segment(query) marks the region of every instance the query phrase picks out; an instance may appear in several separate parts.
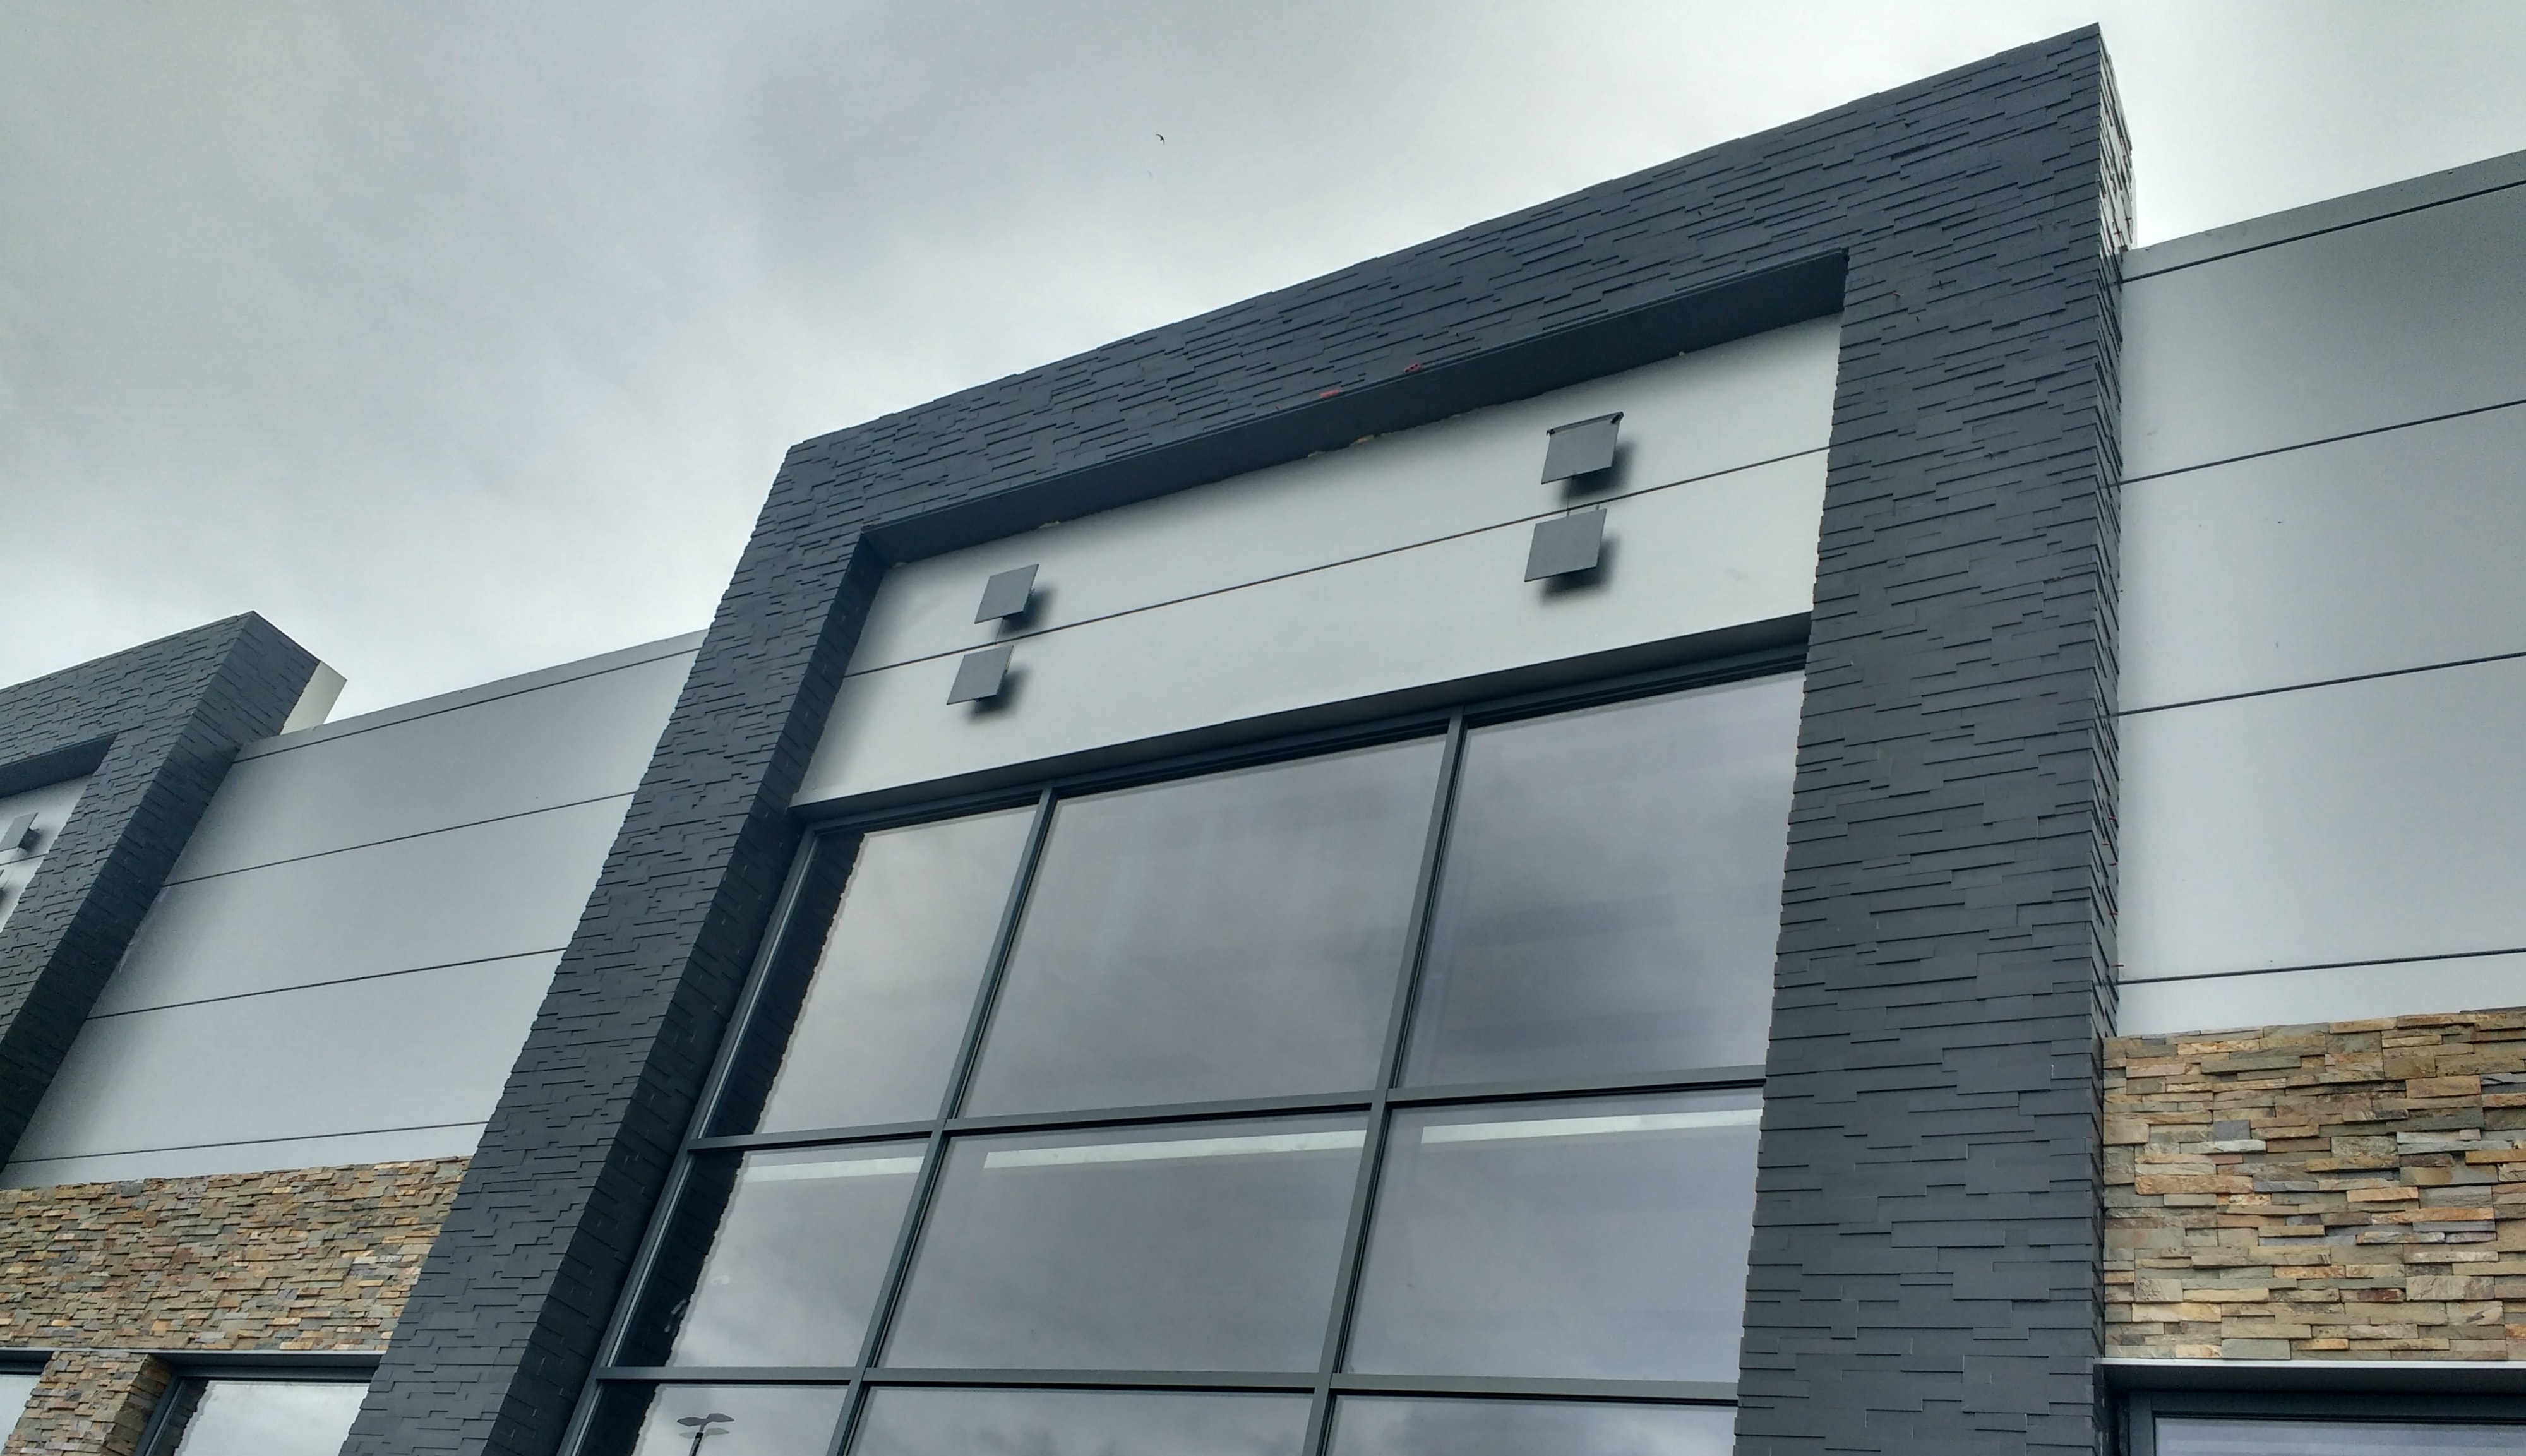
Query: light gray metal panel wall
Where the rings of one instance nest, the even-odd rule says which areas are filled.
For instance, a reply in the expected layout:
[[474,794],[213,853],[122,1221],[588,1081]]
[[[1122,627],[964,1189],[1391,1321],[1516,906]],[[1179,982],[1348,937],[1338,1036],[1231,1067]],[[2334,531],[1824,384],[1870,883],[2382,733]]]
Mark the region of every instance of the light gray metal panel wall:
[[1522,579],[1532,527],[1520,522],[1025,638],[1015,649],[1015,682],[1004,705],[981,711],[945,704],[956,659],[918,661],[847,678],[798,802],[846,797],[1408,688],[1801,614],[1811,608],[1824,457],[1809,455],[1625,497],[1609,504],[1604,580],[1573,591]]
[[527,688],[501,682],[454,696],[454,704],[416,716],[395,709],[251,745],[235,763],[171,877],[177,880],[628,792],[635,786],[693,657],[686,647],[580,676],[535,675]]
[[2126,479],[2526,398],[2526,290],[2516,285],[2520,238],[2526,238],[2526,186],[2517,186],[2135,279],[2124,289],[2123,451]]
[[2526,949],[2526,756],[2515,751],[2520,723],[2526,723],[2526,660],[2510,660],[2241,698],[2124,719],[2122,948],[2126,979]]
[[2132,483],[2124,496],[2122,702],[2127,711],[2526,650],[2526,404]]
[[[320,1139],[335,1158],[363,1134],[439,1132],[446,1151],[466,1152],[491,1109],[559,956],[546,954],[90,1019],[0,1180],[16,1184],[99,1174],[107,1157],[128,1177],[299,1166]],[[396,1145],[429,1144],[406,1134]]]
[[691,659],[692,641],[680,638],[263,741],[245,749],[101,996],[0,1182],[170,1176],[470,1152],[589,892]]
[[5,923],[40,867],[88,781],[82,778],[0,797],[0,828],[28,813],[34,814],[34,843],[26,849],[0,849],[0,925]]
[[2321,217],[2282,217],[2135,254],[2125,289],[2121,881],[2122,1030],[2159,1032],[2526,1004],[2526,767],[2511,747],[2526,701],[2526,292],[2515,285],[2526,259],[2526,158],[2510,158],[2329,204]]
[[94,1010],[101,1015],[532,952],[556,952],[565,946],[630,800],[626,794],[596,801],[167,885]]
[[1005,568],[1041,563],[1033,628],[1071,626],[1495,526],[1556,508],[1568,493],[1538,481],[1548,427],[1624,410],[1619,456],[1605,495],[1665,485],[1825,447],[1829,433],[1840,325],[1826,319],[1788,327],[1145,503],[897,568],[889,574],[853,655],[854,674],[993,641],[994,628],[972,621],[985,579]]

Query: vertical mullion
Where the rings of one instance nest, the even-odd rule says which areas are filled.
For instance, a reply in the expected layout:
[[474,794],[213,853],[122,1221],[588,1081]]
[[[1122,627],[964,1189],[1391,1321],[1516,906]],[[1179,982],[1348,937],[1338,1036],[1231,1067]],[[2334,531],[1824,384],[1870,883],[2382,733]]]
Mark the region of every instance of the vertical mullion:
[[1048,787],[1038,796],[1036,814],[995,933],[984,976],[927,1140],[923,1164],[869,1318],[859,1357],[848,1385],[835,1441],[847,1440],[866,1397],[866,1371],[877,1362],[906,1283],[912,1259],[942,1175],[949,1142],[946,1126],[960,1105],[979,1053],[1048,834],[1057,799]]
[[1460,712],[1450,715],[1398,975],[1362,1149],[1362,1160],[1346,1223],[1334,1292],[1312,1396],[1308,1427],[1300,1451],[1311,1456],[1324,1450],[1332,1427],[1332,1381],[1344,1354],[1366,1236],[1385,1159],[1389,1120],[1388,1093],[1401,1076],[1440,866],[1452,819],[1466,734],[1464,715]]
[[[559,1449],[576,1453],[584,1442],[587,1428],[605,1391],[594,1371],[614,1362],[642,1297],[686,1184],[691,1161],[690,1143],[706,1131],[736,1055],[745,1043],[751,1021],[781,951],[796,928],[790,923],[808,877],[819,858],[833,852],[845,836],[807,831],[775,902],[764,936],[705,1079],[686,1130],[678,1144],[658,1200],[615,1302],[615,1307]],[[854,856],[863,836],[849,835]]]

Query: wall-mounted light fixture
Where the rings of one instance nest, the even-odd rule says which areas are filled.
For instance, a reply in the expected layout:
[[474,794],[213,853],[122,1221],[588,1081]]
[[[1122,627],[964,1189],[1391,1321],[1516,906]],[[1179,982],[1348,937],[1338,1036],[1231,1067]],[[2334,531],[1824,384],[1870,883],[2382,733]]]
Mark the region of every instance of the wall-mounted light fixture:
[[947,702],[951,705],[987,700],[996,697],[1004,687],[1014,644],[1003,644],[966,654],[960,661]]
[[1613,466],[1619,426],[1624,414],[1617,412],[1561,426],[1547,430],[1547,449],[1541,476],[1542,484],[1602,473]]
[[980,623],[1009,619],[1023,615],[1029,608],[1038,564],[1031,564],[992,575],[986,582],[974,621]]
[[32,850],[37,842],[36,815],[32,812],[26,812],[13,818],[0,828],[0,853],[10,853]]
[[1606,513],[1602,507],[1538,522],[1534,528],[1524,579],[1531,581],[1569,575],[1594,569],[1600,560]]

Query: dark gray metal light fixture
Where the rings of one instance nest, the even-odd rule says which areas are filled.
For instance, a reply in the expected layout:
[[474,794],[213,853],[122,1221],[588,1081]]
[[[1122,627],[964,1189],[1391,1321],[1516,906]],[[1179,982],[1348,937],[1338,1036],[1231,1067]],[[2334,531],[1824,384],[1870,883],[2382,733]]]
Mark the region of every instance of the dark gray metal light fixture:
[[1533,532],[1524,579],[1530,581],[1565,576],[1593,569],[1599,564],[1606,514],[1602,507],[1538,522]]
[[987,580],[974,620],[978,623],[1013,618],[1024,614],[1030,605],[1034,581],[1040,564],[1030,564],[993,575]]
[[967,654],[960,661],[947,702],[951,705],[991,699],[997,696],[1004,687],[1014,644],[1005,643]]
[[35,826],[36,816],[33,812],[26,812],[16,817],[0,828],[0,853],[31,850],[37,841],[38,833]]
[[1612,467],[1622,411],[1553,427],[1547,431],[1547,449],[1541,481],[1548,483],[1602,472]]

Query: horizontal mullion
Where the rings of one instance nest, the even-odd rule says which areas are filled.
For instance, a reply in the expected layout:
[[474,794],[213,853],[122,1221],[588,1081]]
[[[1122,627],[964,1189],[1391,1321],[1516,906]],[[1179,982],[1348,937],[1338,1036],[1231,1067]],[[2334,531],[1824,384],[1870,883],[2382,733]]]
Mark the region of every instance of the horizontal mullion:
[[[627,1366],[600,1368],[595,1377],[603,1382],[712,1384],[757,1383],[844,1384],[858,1377],[867,1385],[1202,1390],[1308,1392],[1321,1379],[1313,1373],[1143,1370],[1082,1370],[921,1368]],[[1637,1402],[1729,1404],[1737,1399],[1735,1382],[1345,1374],[1332,1375],[1329,1387],[1337,1393],[1618,1400]]]
[[[1382,1098],[1371,1090],[1357,1090],[1301,1096],[1238,1099],[1149,1106],[971,1116],[948,1119],[943,1127],[950,1134],[1021,1131],[1368,1110]],[[1469,1103],[1539,1098],[1760,1086],[1765,1079],[1761,1065],[1734,1065],[1667,1071],[1617,1078],[1565,1078],[1401,1087],[1386,1092],[1382,1100],[1398,1105]],[[710,1136],[689,1140],[687,1151],[705,1152],[895,1140],[925,1136],[939,1124],[919,1122]]]
[[1639,1402],[1732,1404],[1737,1400],[1736,1382],[1561,1379],[1362,1375],[1337,1373],[1331,1377],[1331,1388],[1337,1393],[1356,1393],[1609,1399]]
[[845,1384],[859,1373],[855,1367],[713,1367],[691,1366],[615,1366],[598,1368],[594,1379],[607,1382],[679,1383],[815,1383]]
[[917,1122],[717,1135],[689,1139],[685,1150],[695,1152],[777,1148],[809,1144],[847,1143],[926,1138],[937,1125],[935,1119]]
[[1618,1078],[1569,1078],[1454,1084],[1399,1087],[1387,1093],[1388,1102],[1398,1105],[1484,1102],[1532,1098],[1761,1086],[1766,1071],[1760,1064],[1675,1070]]

